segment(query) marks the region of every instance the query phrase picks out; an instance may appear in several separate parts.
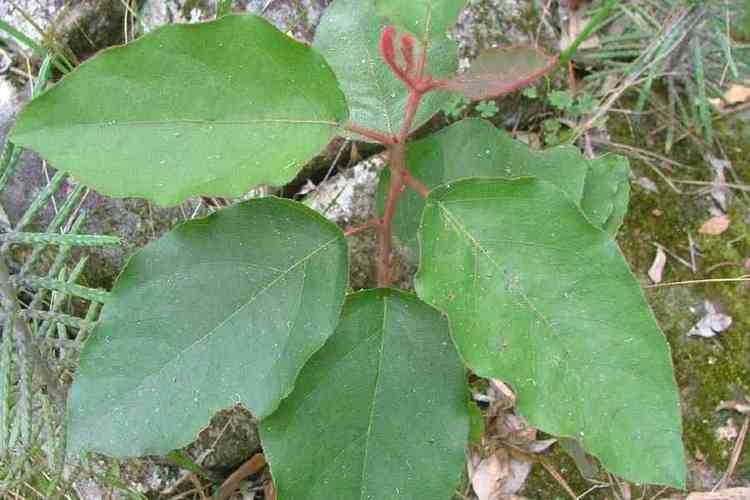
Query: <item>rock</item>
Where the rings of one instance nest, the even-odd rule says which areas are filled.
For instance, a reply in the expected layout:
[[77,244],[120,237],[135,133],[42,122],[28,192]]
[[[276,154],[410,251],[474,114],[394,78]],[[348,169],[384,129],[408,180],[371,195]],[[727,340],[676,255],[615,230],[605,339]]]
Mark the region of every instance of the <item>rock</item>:
[[[123,0],[78,0],[73,2],[69,2],[58,14],[51,25],[50,35],[69,49],[80,58],[83,59],[107,47],[125,43],[124,20],[127,11]],[[131,3],[136,11],[141,0]]]
[[542,13],[546,2],[538,0],[529,1],[513,0],[469,0],[452,32],[459,45],[459,53],[462,67],[466,67],[469,60],[475,58],[481,48],[508,45],[533,45],[537,38],[542,48],[552,50],[556,48],[557,37],[548,24],[542,23]]
[[241,465],[261,448],[260,438],[257,427],[257,422],[250,412],[241,405],[237,405],[230,409],[220,411],[212,418],[210,423],[205,429],[201,431],[196,441],[185,450],[199,462],[206,471],[219,478],[224,479]]
[[[352,168],[344,170],[318,186],[305,198],[304,203],[322,214],[343,229],[359,227],[377,216],[375,200],[377,189],[379,172],[385,167],[385,161],[382,155],[376,155],[357,164]],[[368,230],[354,236],[348,237],[350,256],[350,287],[354,289],[369,288],[376,286],[376,267],[378,248],[376,231]],[[415,267],[405,250],[400,249],[396,246],[394,250],[394,286],[406,289],[413,289],[413,277]]]
[[89,459],[82,462],[72,461],[65,466],[65,476],[68,480],[72,480],[73,487],[78,495],[82,500],[99,500],[105,498],[116,500],[124,500],[134,498],[164,498],[163,492],[172,490],[178,483],[180,479],[180,469],[157,458],[147,457],[117,460],[93,453]]
[[[26,19],[24,14],[28,15],[45,34],[71,50],[76,55],[83,58],[109,46],[122,43],[124,39],[123,21],[126,11],[124,3],[120,0],[49,0],[45,1],[31,0],[16,0],[19,10],[6,2],[0,4],[0,17],[30,38],[39,41],[43,36]],[[15,42],[6,32],[0,30],[0,38]],[[29,55],[30,51],[26,46],[16,47]]]
[[332,0],[276,0],[272,1],[266,0],[246,0],[246,12],[261,13],[281,31],[289,32],[300,41],[312,42],[315,30],[326,7],[330,4]]
[[[39,34],[35,28],[27,20],[24,15],[28,15],[37,25],[43,29],[47,29],[65,4],[67,0],[48,0],[44,1],[34,0],[15,0],[14,2],[18,8],[15,7],[8,2],[0,2],[0,19],[8,23],[15,28],[28,37],[36,40],[40,38]],[[0,30],[0,40],[16,42],[7,32]]]
[[[232,6],[233,12],[248,12],[262,15],[272,23],[280,30],[291,34],[300,41],[311,42],[313,38],[314,32],[322,14],[331,0],[235,0]],[[146,0],[141,17],[145,30],[150,31],[162,25],[170,23],[188,23],[213,19],[217,13],[217,2],[213,0]]]

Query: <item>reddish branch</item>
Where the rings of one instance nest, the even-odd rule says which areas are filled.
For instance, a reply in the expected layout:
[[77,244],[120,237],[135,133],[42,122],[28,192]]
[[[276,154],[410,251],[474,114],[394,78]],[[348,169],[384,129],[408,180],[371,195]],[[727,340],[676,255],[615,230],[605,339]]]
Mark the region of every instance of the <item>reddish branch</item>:
[[426,52],[423,47],[418,60],[415,60],[415,52],[416,40],[409,34],[402,34],[399,39],[402,64],[396,59],[395,37],[396,32],[394,27],[386,27],[381,37],[380,48],[382,57],[391,70],[410,90],[401,129],[393,143],[387,144],[389,156],[388,166],[391,176],[383,217],[379,226],[380,234],[379,254],[377,274],[379,287],[389,286],[392,263],[392,225],[401,194],[407,186],[412,188],[425,198],[431,190],[408,172],[405,161],[407,141],[413,126],[415,117],[424,94],[434,89],[436,85],[432,78],[423,74],[426,63]]
[[382,219],[376,218],[377,219],[372,219],[368,221],[364,224],[360,226],[347,229],[344,233],[347,237],[356,235],[370,229],[379,228],[382,224]]
[[385,145],[395,144],[397,138],[378,131],[366,128],[354,123],[350,122],[346,124],[346,129],[362,136],[366,138]]
[[438,87],[440,83],[425,73],[427,55],[425,44],[422,44],[419,56],[415,55],[417,43],[412,35],[404,33],[398,37],[398,52],[402,60],[397,59],[396,34],[395,27],[389,26],[383,30],[380,42],[380,52],[385,62],[396,77],[410,90],[402,126],[397,136],[366,128],[354,123],[347,123],[347,129],[366,138],[385,145],[388,151],[388,167],[391,174],[389,187],[382,219],[374,219],[362,226],[345,231],[347,236],[354,235],[371,228],[376,228],[379,232],[379,250],[377,276],[379,286],[386,287],[390,284],[392,244],[392,229],[393,221],[401,194],[408,187],[416,191],[420,196],[425,197],[429,194],[430,189],[409,173],[405,165],[406,145],[412,129],[417,111],[424,95]]

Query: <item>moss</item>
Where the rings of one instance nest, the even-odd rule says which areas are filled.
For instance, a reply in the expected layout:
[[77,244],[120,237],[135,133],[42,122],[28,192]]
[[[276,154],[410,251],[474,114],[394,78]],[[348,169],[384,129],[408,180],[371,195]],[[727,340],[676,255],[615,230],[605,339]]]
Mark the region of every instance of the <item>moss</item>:
[[[727,282],[646,289],[646,296],[670,344],[682,406],[685,448],[689,461],[699,464],[702,471],[709,471],[713,481],[725,470],[734,443],[716,439],[716,430],[731,418],[740,426],[739,414],[715,410],[721,402],[750,394],[750,322],[748,303],[750,284]],[[655,242],[690,261],[688,232],[700,250],[697,274],[669,256],[664,277],[665,282],[713,278],[727,278],[747,274],[742,262],[750,256],[750,229],[745,221],[750,220],[750,207],[743,197],[735,197],[729,213],[732,223],[726,232],[717,236],[700,235],[698,228],[709,216],[709,197],[675,193],[658,179],[649,167],[640,161],[630,161],[635,177],[648,176],[658,182],[660,193],[650,193],[634,184],[631,193],[630,210],[618,237],[618,242],[629,264],[644,285],[650,283],[646,274],[656,253]],[[750,179],[750,159],[746,155],[749,128],[739,123],[718,123],[717,133],[739,178]],[[701,304],[709,299],[734,318],[734,323],[728,330],[711,339],[687,338],[687,332],[701,318],[690,309]],[[670,156],[688,167],[671,173],[674,177],[710,181],[712,172],[703,158],[703,152],[679,142]],[[541,466],[535,465],[522,494],[530,498],[551,499],[568,497],[565,491]],[[583,479],[570,458],[556,446],[547,457],[577,493],[585,492],[592,484]],[[639,138],[627,124],[611,116],[608,125],[614,143],[639,144]],[[736,482],[750,482],[750,454],[746,450],[733,476]],[[612,498],[612,490],[605,488],[586,495],[590,499]],[[688,488],[704,489],[703,476],[688,477]],[[651,130],[655,127],[643,125],[642,129]]]
[[[718,441],[714,432],[731,416],[727,412],[716,413],[716,407],[724,400],[734,399],[741,394],[750,394],[750,320],[747,316],[748,287],[746,283],[716,283],[648,289],[646,296],[670,342],[683,408],[684,439],[689,458],[705,457],[704,461],[718,471],[724,470],[733,443]],[[618,240],[629,263],[644,279],[655,253],[654,241],[689,260],[688,232],[692,235],[700,252],[698,273],[694,274],[689,268],[669,258],[664,281],[680,281],[710,278],[728,278],[743,274],[742,261],[749,254],[750,238],[745,220],[748,216],[747,207],[741,199],[735,200],[729,214],[733,222],[726,232],[718,236],[701,235],[697,230],[708,217],[707,209],[710,202],[707,198],[674,193],[663,185],[659,194],[647,193],[635,186],[631,196],[630,211]],[[705,300],[711,300],[735,320],[730,329],[712,339],[687,338],[686,334],[699,317],[689,311],[692,306],[700,305]],[[697,151],[683,146],[674,155],[681,161],[697,168],[691,172],[677,172],[674,176],[710,179],[710,170]],[[747,159],[742,157],[737,131],[726,128],[722,140],[729,144],[730,160],[741,178],[749,178],[750,168]],[[651,175],[648,167],[638,162],[631,162],[635,175]],[[745,478],[750,479],[745,468]],[[631,141],[620,138],[619,142]]]

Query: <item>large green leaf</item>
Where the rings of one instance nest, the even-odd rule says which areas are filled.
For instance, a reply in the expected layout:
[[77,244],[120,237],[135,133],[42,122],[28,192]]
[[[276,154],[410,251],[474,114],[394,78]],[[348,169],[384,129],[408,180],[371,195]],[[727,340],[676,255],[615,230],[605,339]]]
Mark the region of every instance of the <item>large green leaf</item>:
[[261,424],[261,435],[265,453],[270,462],[280,500],[373,499],[449,499],[458,483],[463,464],[469,429],[464,370],[449,336],[447,323],[440,314],[411,295],[394,290],[380,289],[357,293],[348,297],[338,330],[301,372],[296,388],[273,415]]
[[89,60],[47,92],[32,101],[21,114],[11,137],[15,143],[35,150],[60,169],[70,172],[79,180],[110,196],[143,196],[164,205],[176,204],[193,195],[237,196],[256,184],[282,185],[292,179],[305,162],[320,151],[335,134],[339,123],[347,119],[345,100],[333,74],[322,57],[309,47],[294,41],[261,18],[248,15],[228,15],[214,22],[166,26],[123,47],[109,49]]
[[429,195],[420,230],[421,262],[415,285],[421,298],[448,314],[452,335],[466,364],[480,376],[500,378],[513,384],[519,395],[519,410],[534,425],[554,435],[575,437],[612,472],[635,481],[683,487],[685,471],[678,398],[668,345],[645,300],[638,283],[610,235],[588,223],[578,207],[551,183],[533,178],[512,179],[467,179],[435,190]]
[[[339,80],[349,103],[351,120],[359,125],[393,134],[399,133],[409,92],[405,85],[393,75],[379,54],[379,43],[381,32],[386,25],[393,24],[392,20],[379,15],[378,0],[335,0],[325,12],[316,33],[314,45],[327,58]],[[428,61],[426,72],[438,77],[451,75],[457,69],[457,50],[455,42],[449,39],[446,33],[429,30],[416,34],[421,42],[421,47],[427,46]],[[443,92],[431,92],[425,96],[415,119],[415,126],[422,124],[441,109],[450,98],[450,94]],[[397,20],[402,25],[416,25],[423,26],[429,21],[429,11],[409,7],[401,12]],[[433,0],[433,9],[440,10],[446,5],[454,4],[456,0]]]
[[[580,204],[588,218],[597,226],[604,227],[612,234],[616,233],[625,215],[629,198],[628,163],[624,157],[609,155],[593,160],[587,160],[572,146],[558,147],[539,152],[532,151],[524,143],[512,139],[509,134],[480,119],[465,119],[422,140],[411,143],[407,151],[407,168],[429,188],[468,177],[503,177],[534,176],[550,181],[562,189],[572,201]],[[408,191],[402,196],[394,222],[395,233],[400,242],[417,253],[416,233],[424,204],[423,200],[416,192]],[[389,173],[387,169],[382,172],[378,194],[378,203],[381,215],[389,183]]]
[[215,411],[240,402],[261,418],[270,414],[290,391],[301,368],[334,331],[344,299],[348,270],[346,245],[341,230],[297,202],[270,198],[248,202],[222,211],[205,219],[188,222],[136,254],[118,279],[95,333],[85,346],[68,405],[69,450],[94,450],[119,456],[165,453],[190,442]]

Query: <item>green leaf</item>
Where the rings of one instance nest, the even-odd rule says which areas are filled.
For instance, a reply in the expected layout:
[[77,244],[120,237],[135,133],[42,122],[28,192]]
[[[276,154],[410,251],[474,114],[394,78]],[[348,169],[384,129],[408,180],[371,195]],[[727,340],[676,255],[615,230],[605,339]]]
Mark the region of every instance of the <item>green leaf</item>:
[[393,24],[414,34],[421,38],[425,36],[430,38],[442,36],[455,24],[466,0],[412,0],[408,2],[401,0],[376,0],[377,13]]
[[[550,181],[562,189],[572,201],[579,203],[590,220],[613,235],[617,232],[627,209],[629,195],[628,162],[624,157],[609,155],[593,160],[587,160],[572,146],[558,147],[539,152],[530,150],[524,143],[512,139],[509,134],[480,119],[465,119],[426,138],[409,144],[407,152],[407,168],[429,188],[467,177],[503,177],[534,176]],[[413,191],[403,193],[394,221],[395,234],[402,244],[417,253],[416,233],[424,204],[423,199]],[[382,215],[389,182],[388,170],[383,170],[378,191],[379,210]]]
[[422,243],[421,266],[415,281],[419,297],[448,314],[452,336],[466,365],[480,376],[510,381],[519,395],[518,408],[531,424],[553,435],[574,437],[611,472],[634,481],[684,487],[685,469],[678,396],[668,346],[647,304],[638,283],[610,235],[588,223],[578,208],[553,184],[534,178],[512,179],[468,179],[435,190],[429,195],[419,235]]
[[344,299],[348,270],[346,243],[340,230],[306,207],[287,200],[270,198],[253,200],[181,226],[136,254],[118,279],[94,335],[85,345],[67,408],[69,451],[90,450],[117,456],[163,454],[189,443],[217,410],[241,403],[261,419],[270,414],[290,391],[301,368],[334,331]]
[[337,132],[337,125],[347,119],[346,103],[329,66],[314,50],[289,38],[260,17],[248,15],[228,15],[214,22],[170,25],[124,46],[103,51],[29,104],[20,115],[11,137],[15,144],[35,150],[57,167],[107,195],[145,197],[167,206],[196,195],[239,196],[256,184],[282,185],[291,180],[307,160],[319,152]]
[[628,207],[630,186],[629,181],[629,165],[626,158],[613,155],[607,155],[594,160],[587,160],[588,168],[586,175],[583,194],[580,203],[581,208],[591,223],[606,230],[610,235],[615,235],[623,223]]
[[[399,133],[409,92],[402,82],[393,75],[379,53],[380,32],[392,22],[378,14],[377,0],[335,0],[326,10],[317,29],[314,45],[325,57],[335,72],[346,95],[352,121],[365,127],[393,134]],[[416,34],[421,43],[416,52],[421,53],[421,47],[427,46],[428,61],[425,72],[441,78],[451,74],[457,69],[457,48],[455,43],[447,37],[446,32],[431,32]],[[425,96],[415,119],[415,128],[424,123],[448,102],[451,94],[444,92],[431,92]],[[405,25],[425,25],[428,21],[427,15],[416,17],[421,11],[417,7],[404,10],[399,16],[399,21]],[[433,0],[434,9],[440,9],[456,0]]]
[[413,499],[450,499],[460,478],[469,431],[469,418],[466,403],[467,393],[463,367],[449,336],[447,323],[440,314],[411,295],[395,290],[380,289],[361,292],[348,296],[337,332],[304,368],[294,391],[271,417],[261,423],[261,437],[280,498],[285,500],[374,499],[408,498]]
[[565,110],[569,108],[573,105],[574,101],[572,96],[570,92],[558,90],[554,90],[548,94],[547,99],[548,103],[559,110]]
[[446,81],[442,87],[446,89],[461,93],[472,100],[483,100],[503,95],[530,85],[533,81],[551,72],[557,66],[557,59],[549,56],[537,48],[517,46],[515,47],[487,49],[480,53],[467,71]]

